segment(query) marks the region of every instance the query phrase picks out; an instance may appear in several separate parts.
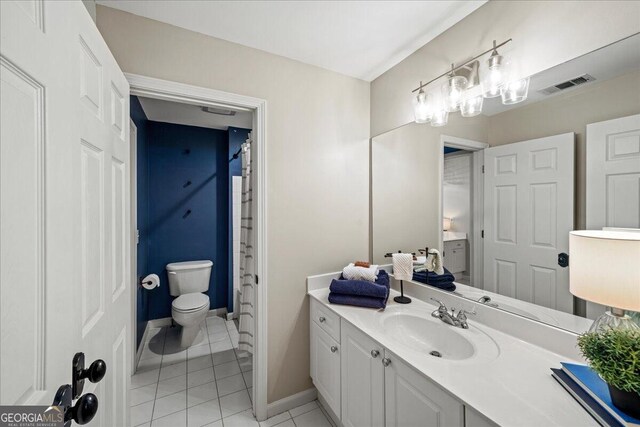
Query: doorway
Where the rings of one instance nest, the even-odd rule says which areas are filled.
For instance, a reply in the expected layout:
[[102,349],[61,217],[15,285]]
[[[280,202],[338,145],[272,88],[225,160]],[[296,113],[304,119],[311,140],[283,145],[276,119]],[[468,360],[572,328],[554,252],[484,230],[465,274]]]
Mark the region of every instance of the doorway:
[[489,146],[485,143],[451,136],[441,135],[441,204],[442,208],[440,225],[442,225],[441,243],[444,267],[453,274],[457,283],[477,287],[482,287],[482,268],[483,250],[482,233],[483,191],[482,186],[483,150]]
[[[166,360],[164,375],[161,358],[160,368],[144,369],[150,358],[142,356],[138,366],[144,366],[134,377],[132,399],[138,395],[146,406],[137,412],[144,413],[157,404],[171,406],[171,396],[184,394],[188,397],[191,389],[191,403],[195,405],[216,404],[209,398],[215,393],[220,410],[224,417],[223,399],[235,400],[234,394],[246,394],[250,399],[249,404],[258,420],[266,419],[266,262],[265,228],[266,222],[266,178],[265,163],[266,149],[265,126],[266,104],[264,100],[241,96],[224,92],[134,75],[127,75],[131,88],[131,95],[147,100],[150,104],[172,103],[178,106],[195,108],[223,115],[226,110],[251,115],[251,151],[253,175],[253,205],[251,211],[254,235],[255,275],[253,279],[254,299],[253,351],[241,353],[237,350],[239,336],[233,308],[237,293],[231,285],[223,309],[210,311],[205,323],[206,336],[209,353],[204,355],[205,343],[190,347],[185,352],[177,350],[161,356]],[[232,224],[233,213],[233,176],[229,176],[227,209],[229,221],[228,238],[228,256],[222,265],[214,265],[213,276],[216,268],[225,270],[225,277],[234,278],[233,245],[234,236]],[[173,332],[170,326],[171,320],[165,317],[164,321],[152,322],[151,327],[147,327],[146,351],[167,347],[167,341]],[[229,170],[241,171],[242,158],[241,153],[229,144],[229,151],[224,155]],[[214,391],[210,381],[205,383],[205,379],[212,375],[220,379]],[[144,395],[155,387],[156,393],[153,401]],[[193,215],[195,210],[184,207],[184,215]],[[166,393],[185,387],[184,391],[161,396]],[[183,185],[188,185],[189,179],[185,178]],[[202,375],[188,374],[201,371]],[[186,382],[181,385],[184,374]],[[227,349],[229,341],[233,346]],[[132,423],[135,414],[132,410]],[[156,416],[163,415],[161,410]]]

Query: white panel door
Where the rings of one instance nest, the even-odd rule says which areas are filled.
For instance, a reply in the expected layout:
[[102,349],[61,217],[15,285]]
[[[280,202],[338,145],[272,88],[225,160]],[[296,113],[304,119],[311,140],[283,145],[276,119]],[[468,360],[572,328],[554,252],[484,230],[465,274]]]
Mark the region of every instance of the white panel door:
[[379,426],[384,426],[384,367],[381,361],[384,355],[384,348],[366,335],[348,323],[343,321],[341,325],[341,367],[342,411],[341,420],[344,427]]
[[336,415],[340,414],[340,348],[339,344],[313,321],[311,321],[311,337],[310,348],[311,352],[310,359],[311,377],[314,384],[327,403]]
[[[601,229],[605,227],[630,228],[640,228],[640,115],[635,115],[587,125],[586,159],[587,163],[586,182],[586,229]],[[587,303],[587,317],[595,318],[604,312],[604,307],[591,303]]]
[[400,360],[397,356],[385,350],[385,357],[389,364],[385,368],[385,409],[386,427],[462,427],[464,423],[464,406],[459,401]]
[[126,426],[129,422],[128,387],[130,368],[130,315],[129,210],[128,83],[81,2],[43,1],[0,1],[1,118],[1,147],[0,158],[1,210],[0,272],[1,282],[1,374],[0,403],[51,403],[58,386],[71,383],[71,360],[76,352],[85,352],[87,365],[96,359],[106,360],[107,374],[99,384],[85,383],[84,392],[94,392],[99,400],[99,410],[91,425]]
[[558,253],[568,253],[568,233],[573,229],[574,195],[574,133],[569,133],[485,149],[484,206],[484,289],[511,297],[573,314],[573,298],[569,291],[569,270],[558,265]]

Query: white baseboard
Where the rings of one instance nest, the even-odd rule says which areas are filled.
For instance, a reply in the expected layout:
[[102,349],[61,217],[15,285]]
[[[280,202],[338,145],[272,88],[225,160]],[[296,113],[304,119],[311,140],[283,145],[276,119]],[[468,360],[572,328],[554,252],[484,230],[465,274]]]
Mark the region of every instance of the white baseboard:
[[[172,323],[172,317],[164,317],[166,318],[153,319],[148,321],[147,328],[151,327],[155,327],[170,326]],[[227,308],[218,308],[210,310],[207,314],[207,317],[220,317],[227,318]]]
[[317,391],[315,387],[313,387],[303,391],[268,404],[267,407],[267,417],[271,417],[305,404],[311,402],[317,398]]
[[139,362],[142,352],[144,348],[144,344],[147,340],[149,328],[150,321],[147,321],[147,323],[144,331],[143,334],[142,341],[141,339],[140,344],[137,349],[135,359],[135,365],[133,369],[134,374]]

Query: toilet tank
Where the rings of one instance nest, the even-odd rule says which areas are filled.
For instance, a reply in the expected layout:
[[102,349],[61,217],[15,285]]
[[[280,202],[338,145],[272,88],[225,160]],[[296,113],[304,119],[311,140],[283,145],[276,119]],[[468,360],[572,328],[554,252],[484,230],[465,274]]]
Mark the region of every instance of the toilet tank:
[[204,292],[208,291],[211,271],[213,263],[209,260],[202,260],[198,261],[191,261],[171,263],[166,266],[169,282],[169,288],[171,296],[177,296],[189,293]]

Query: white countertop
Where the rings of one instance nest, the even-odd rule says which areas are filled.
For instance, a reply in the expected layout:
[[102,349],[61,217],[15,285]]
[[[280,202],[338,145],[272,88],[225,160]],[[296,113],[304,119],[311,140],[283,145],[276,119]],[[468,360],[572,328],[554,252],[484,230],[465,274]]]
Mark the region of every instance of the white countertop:
[[467,233],[463,232],[444,231],[443,234],[443,241],[467,240]]
[[451,360],[435,358],[406,345],[400,343],[381,327],[381,318],[390,311],[416,315],[435,322],[441,322],[429,315],[436,307],[414,298],[412,304],[404,305],[395,303],[392,297],[399,293],[393,290],[385,311],[328,303],[328,287],[309,291],[309,295],[349,322],[453,395],[467,406],[471,407],[501,426],[582,426],[598,426],[597,422],[552,378],[550,367],[560,367],[560,362],[572,360],[473,321],[472,316],[469,320],[470,330],[456,328],[454,332],[462,334],[473,343],[474,336],[483,333],[487,335],[497,344],[499,351],[496,357],[474,358],[463,360]]

